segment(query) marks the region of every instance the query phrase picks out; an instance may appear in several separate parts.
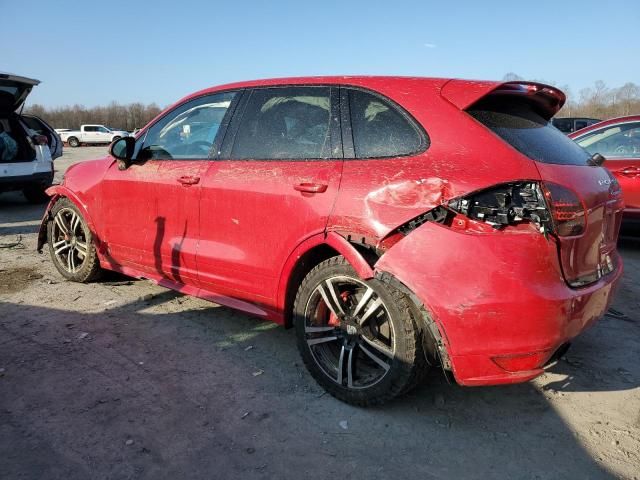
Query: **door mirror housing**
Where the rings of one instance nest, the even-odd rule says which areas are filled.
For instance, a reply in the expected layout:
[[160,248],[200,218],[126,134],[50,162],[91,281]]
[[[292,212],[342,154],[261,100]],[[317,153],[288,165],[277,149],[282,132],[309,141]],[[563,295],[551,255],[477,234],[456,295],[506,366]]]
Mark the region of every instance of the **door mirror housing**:
[[135,138],[131,137],[123,137],[112,143],[109,148],[109,154],[118,160],[118,166],[121,171],[129,167],[133,162],[133,157],[135,146]]

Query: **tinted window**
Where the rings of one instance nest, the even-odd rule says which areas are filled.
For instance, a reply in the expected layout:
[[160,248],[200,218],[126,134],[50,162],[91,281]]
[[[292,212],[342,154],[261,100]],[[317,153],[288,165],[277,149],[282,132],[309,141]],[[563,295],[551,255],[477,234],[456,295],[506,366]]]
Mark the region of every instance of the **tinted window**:
[[599,153],[608,158],[616,158],[640,157],[640,122],[612,125],[596,130],[585,135],[575,141],[584,148],[591,154]]
[[558,129],[562,132],[567,133],[571,133],[573,130],[573,121],[570,119],[553,119],[552,124]]
[[243,114],[231,153],[232,157],[238,159],[288,159],[327,158],[330,154],[330,89],[326,87],[289,87],[283,88],[256,89],[251,94]]
[[103,127],[98,127],[98,131],[102,133],[108,133],[110,132],[107,128]]
[[588,126],[588,122],[585,120],[576,120],[575,123],[575,130],[579,130]]
[[472,116],[516,149],[533,160],[545,163],[558,164],[585,165],[590,156],[581,148],[556,128],[538,113],[534,109],[528,102],[512,98],[506,100],[490,96],[472,107],[468,111]]
[[370,93],[357,90],[350,90],[349,97],[351,120],[355,153],[356,158],[368,158],[402,156],[412,154],[420,150],[422,142],[421,135],[411,122],[391,104]]
[[165,116],[149,129],[144,139],[144,143],[139,155],[143,159],[200,159],[208,157],[223,119],[235,95],[232,91],[213,95],[203,96],[181,105]]
[[85,126],[84,129],[85,132],[96,132],[98,131],[98,127],[92,126]]

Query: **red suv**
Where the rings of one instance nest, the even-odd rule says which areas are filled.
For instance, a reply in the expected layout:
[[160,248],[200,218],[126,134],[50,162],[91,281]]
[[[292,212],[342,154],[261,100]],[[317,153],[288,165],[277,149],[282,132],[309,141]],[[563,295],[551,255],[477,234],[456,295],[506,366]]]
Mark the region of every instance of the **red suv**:
[[524,382],[541,374],[549,360],[606,311],[623,267],[615,247],[623,205],[618,183],[599,162],[548,122],[566,101],[563,93],[549,86],[524,82],[490,82],[398,77],[318,77],[243,82],[200,91],[171,106],[134,137],[113,143],[108,157],[75,165],[66,172],[64,183],[48,190],[52,197],[39,234],[39,250],[47,243],[56,268],[69,280],[86,282],[97,278],[102,268],[118,271],[296,328],[298,348],[311,375],[336,398],[358,405],[378,404],[408,390],[422,379],[429,366],[439,363],[463,386]]

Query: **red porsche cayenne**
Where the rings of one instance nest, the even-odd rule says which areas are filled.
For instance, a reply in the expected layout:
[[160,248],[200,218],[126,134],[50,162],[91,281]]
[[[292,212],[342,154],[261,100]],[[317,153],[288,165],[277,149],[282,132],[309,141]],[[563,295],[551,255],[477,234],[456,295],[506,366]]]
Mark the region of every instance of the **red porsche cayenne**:
[[70,167],[62,184],[48,190],[52,198],[40,229],[39,250],[47,243],[55,266],[68,280],[86,282],[97,279],[102,269],[115,270],[295,328],[299,350],[311,375],[336,398],[358,405],[379,404],[414,387],[430,366],[439,364],[464,386],[523,382],[542,374],[544,366],[576,336],[605,313],[623,268],[615,246],[623,207],[619,185],[600,162],[548,123],[566,99],[558,89],[535,83],[384,77],[323,77],[268,80],[232,84],[200,91],[171,106],[134,137],[112,143],[109,156]]
[[624,223],[640,225],[640,116],[627,116],[604,121],[573,133],[568,136],[592,154],[599,153],[607,159],[606,166],[618,180],[624,195],[625,207],[623,218]]

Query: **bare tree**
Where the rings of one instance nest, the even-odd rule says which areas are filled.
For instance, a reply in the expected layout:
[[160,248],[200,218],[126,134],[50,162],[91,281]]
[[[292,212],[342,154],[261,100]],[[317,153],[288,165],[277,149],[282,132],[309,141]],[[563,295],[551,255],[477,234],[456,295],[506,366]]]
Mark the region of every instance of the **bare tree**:
[[25,112],[42,118],[55,128],[77,128],[82,124],[88,124],[93,123],[106,125],[111,127],[130,131],[142,127],[161,112],[161,108],[155,103],[147,105],[136,103],[122,105],[114,101],[108,105],[89,108],[77,104],[71,106],[48,108],[38,104],[33,104],[25,108]]

